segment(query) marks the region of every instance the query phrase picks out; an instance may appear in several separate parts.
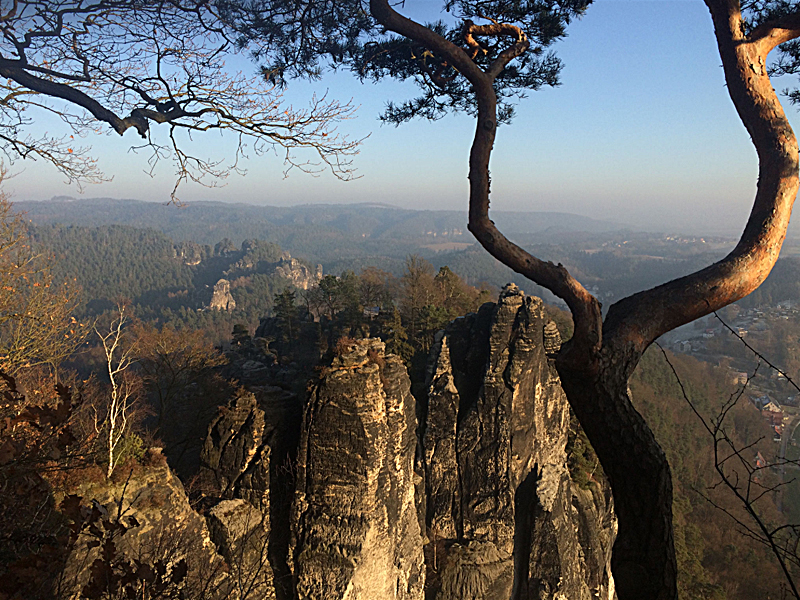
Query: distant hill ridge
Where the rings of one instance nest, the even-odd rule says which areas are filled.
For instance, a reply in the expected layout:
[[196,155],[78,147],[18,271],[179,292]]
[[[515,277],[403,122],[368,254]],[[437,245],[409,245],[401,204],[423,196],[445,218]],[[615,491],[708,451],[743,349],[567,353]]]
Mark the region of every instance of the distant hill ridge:
[[[227,237],[237,244],[247,238],[268,239],[276,238],[289,248],[286,237],[303,233],[338,235],[348,238],[396,240],[419,240],[425,238],[473,243],[475,239],[466,231],[467,217],[466,211],[404,209],[377,202],[354,204],[309,204],[285,207],[216,202],[194,202],[182,207],[130,199],[98,198],[74,198],[67,196],[58,196],[48,201],[17,201],[15,206],[37,225],[55,223],[94,226],[117,224],[158,229],[176,240],[210,244]],[[492,217],[500,228],[510,236],[535,233],[577,232],[600,233],[627,229],[621,224],[567,213],[551,212],[514,212],[492,211]]]

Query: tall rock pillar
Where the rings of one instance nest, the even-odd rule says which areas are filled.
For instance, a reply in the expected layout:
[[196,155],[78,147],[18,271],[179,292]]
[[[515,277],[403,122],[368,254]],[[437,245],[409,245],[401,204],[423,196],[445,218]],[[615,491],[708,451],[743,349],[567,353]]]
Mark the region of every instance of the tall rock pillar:
[[355,341],[338,356],[310,393],[304,417],[297,463],[297,486],[293,510],[291,558],[298,599],[303,600],[422,600],[424,596],[424,565],[421,534],[415,501],[415,405],[405,367],[397,356],[384,356],[384,344],[377,339]]
[[[547,328],[541,299],[528,297],[511,284],[502,291],[497,304],[485,304],[478,313],[453,321],[438,337],[429,363],[427,412],[423,434],[427,500],[427,560],[430,567],[429,595],[437,600],[538,600],[567,598],[573,600],[613,597],[613,586],[603,560],[596,566],[595,553],[608,554],[614,537],[609,495],[589,496],[591,507],[586,507],[582,490],[573,490],[567,468],[566,444],[569,427],[569,406],[548,353],[559,349],[551,326]],[[585,533],[586,510],[596,515],[597,531]]]

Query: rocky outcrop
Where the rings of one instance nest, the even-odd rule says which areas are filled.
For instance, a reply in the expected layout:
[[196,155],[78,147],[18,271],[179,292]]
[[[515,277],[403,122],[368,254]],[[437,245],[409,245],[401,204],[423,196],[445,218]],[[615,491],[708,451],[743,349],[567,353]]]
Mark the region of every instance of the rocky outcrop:
[[[181,483],[168,467],[162,456],[146,465],[129,469],[121,467],[112,479],[82,484],[72,498],[81,503],[71,511],[66,510],[73,520],[84,519],[84,526],[65,562],[62,580],[62,598],[84,598],[80,591],[86,586],[104,590],[105,580],[97,580],[97,574],[105,571],[96,565],[97,561],[119,577],[120,565],[127,561],[141,561],[146,565],[163,567],[168,573],[185,562],[187,572],[178,585],[191,598],[205,589],[208,598],[225,598],[229,587],[222,558],[217,553],[202,516],[192,509]],[[106,544],[107,540],[112,541],[111,552]]]
[[[558,340],[546,322],[541,300],[524,296],[515,286],[506,286],[497,304],[485,304],[477,314],[454,321],[438,336],[429,367],[427,410],[423,438],[427,499],[426,523],[428,536],[437,554],[436,577],[429,587],[437,600],[480,598],[487,600],[566,598],[577,600],[613,596],[613,586],[607,568],[613,534],[608,495],[588,503],[579,490],[574,490],[567,471],[565,450],[570,412],[553,365],[546,355],[557,350]],[[592,533],[584,531],[586,520],[600,523]]]
[[297,289],[308,289],[316,284],[321,280],[323,270],[321,265],[317,265],[314,270],[285,251],[281,252],[277,245],[256,240],[245,240],[242,244],[241,250],[232,249],[226,250],[220,250],[220,243],[215,251],[216,255],[233,259],[221,274],[227,278],[232,280],[242,276],[247,277],[255,273],[278,276],[284,278]]
[[183,241],[173,246],[173,253],[174,257],[180,260],[184,264],[188,266],[194,266],[199,264],[202,262],[203,254],[203,247],[196,243],[187,241]]
[[305,290],[317,284],[322,278],[323,273],[321,265],[317,265],[316,270],[312,271],[307,266],[296,259],[291,257],[288,253],[284,253],[284,255],[276,265],[274,269],[274,273],[289,280],[295,288]]
[[[219,523],[211,526],[212,537],[228,560],[234,546],[250,536],[227,515],[241,515],[250,524],[255,506],[262,516],[257,535],[266,535],[277,598],[349,600],[585,600],[615,597],[609,566],[616,525],[609,491],[600,477],[581,488],[571,482],[565,448],[569,431],[569,409],[552,360],[561,343],[557,327],[544,316],[542,302],[508,285],[496,304],[486,304],[475,314],[454,321],[437,336],[428,366],[427,395],[418,402],[412,397],[407,373],[399,357],[385,354],[380,340],[340,341],[336,357],[310,388],[300,425],[298,396],[268,384],[278,365],[240,370],[252,393],[241,393],[212,422],[203,455],[203,475],[221,498]],[[254,340],[249,356],[259,355]]]
[[[222,544],[222,553],[228,560],[231,552],[239,552],[239,560],[258,566],[259,585],[280,598],[291,598],[291,576],[287,564],[289,537],[289,511],[294,487],[293,468],[298,442],[301,417],[301,405],[295,395],[277,387],[264,385],[251,387],[251,391],[241,391],[226,407],[222,407],[210,426],[201,455],[200,483],[207,497],[223,500],[209,512],[209,519],[216,519],[217,524],[209,523],[214,541]],[[254,509],[259,514],[258,529],[254,529]],[[244,523],[230,525],[238,519]],[[226,501],[238,501],[232,505]]]
[[212,538],[230,567],[232,575],[249,584],[257,594],[253,597],[268,599],[276,597],[274,570],[270,557],[270,537],[276,537],[271,527],[272,508],[270,495],[274,473],[270,473],[272,452],[269,442],[279,421],[273,414],[268,426],[265,422],[265,412],[252,392],[241,391],[227,406],[222,408],[216,418],[210,425],[201,455],[200,480],[207,496],[224,499],[209,511],[207,516]]
[[[246,500],[262,511],[267,519],[269,514],[270,455],[272,450],[266,440],[264,412],[259,406],[254,394],[242,391],[222,410],[210,425],[201,455],[200,478],[207,493],[226,499],[240,498]],[[275,425],[270,425],[268,433]]]
[[384,355],[384,344],[378,340],[360,340],[341,354],[311,392],[305,412],[297,463],[297,486],[293,508],[291,557],[297,596],[301,599],[423,600],[424,595],[424,565],[421,534],[415,499],[414,453],[416,445],[414,403],[406,370],[399,358]]
[[225,279],[220,279],[214,286],[212,296],[209,305],[210,309],[230,312],[235,309],[235,301],[230,292],[230,282]]
[[240,597],[268,600],[275,598],[274,582],[268,554],[269,542],[269,531],[264,526],[262,513],[244,499],[224,500],[208,511],[207,518],[210,537],[227,563],[229,576],[239,585]]

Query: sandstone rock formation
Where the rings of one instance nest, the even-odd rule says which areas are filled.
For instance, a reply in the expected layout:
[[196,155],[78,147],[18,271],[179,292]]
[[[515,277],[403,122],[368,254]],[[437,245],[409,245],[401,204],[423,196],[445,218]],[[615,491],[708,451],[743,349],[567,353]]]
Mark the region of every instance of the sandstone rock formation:
[[[140,560],[145,564],[154,565],[159,562],[169,569],[183,561],[187,564],[187,576],[179,585],[191,597],[202,590],[208,600],[225,598],[230,589],[222,558],[217,553],[203,518],[192,509],[181,483],[162,458],[153,464],[133,468],[126,475],[121,467],[113,479],[82,484],[74,493],[81,499],[80,514],[85,517],[94,510],[99,520],[93,524],[89,520],[66,559],[62,580],[62,598],[84,598],[80,592],[95,572],[93,563],[103,556],[98,542],[112,535],[115,556],[104,559],[107,565],[114,568],[120,561]],[[120,523],[125,527],[114,529],[113,524]]]
[[173,253],[174,257],[180,260],[184,264],[188,266],[194,266],[202,263],[203,247],[196,243],[187,241],[183,241],[173,246]]
[[240,498],[246,500],[264,513],[268,528],[270,478],[269,474],[271,449],[266,440],[264,412],[258,405],[255,395],[242,391],[223,409],[209,426],[209,432],[202,451],[200,476],[207,491],[226,499]]
[[255,395],[242,390],[227,406],[222,408],[212,423],[201,454],[201,484],[209,495],[224,499],[211,509],[207,515],[211,537],[230,567],[231,575],[253,592],[253,597],[267,600],[275,597],[274,571],[270,556],[270,537],[276,537],[271,527],[272,508],[270,495],[272,478],[270,471],[272,451],[269,441],[278,420],[273,418],[265,427],[265,413]]
[[[385,355],[380,340],[360,340],[345,346],[310,389],[301,426],[297,411],[301,404],[296,396],[270,384],[271,369],[252,369],[248,392],[238,395],[211,425],[202,458],[204,474],[225,500],[213,511],[251,516],[254,506],[262,513],[261,529],[268,537],[269,554],[277,598],[349,600],[584,600],[615,597],[608,563],[616,527],[608,488],[593,481],[585,490],[570,482],[565,447],[569,430],[569,409],[551,358],[561,345],[558,330],[544,316],[542,302],[508,286],[496,304],[485,304],[478,313],[456,320],[438,335],[429,363],[426,399],[414,400],[405,368],[398,357]],[[234,525],[210,527],[224,557],[242,536]]]
[[[438,337],[429,363],[428,402],[423,438],[427,499],[426,526],[431,545],[428,558],[436,551],[436,578],[428,584],[436,600],[479,599],[488,600],[566,598],[573,600],[613,597],[613,586],[607,566],[614,535],[608,496],[586,499],[580,490],[573,490],[567,470],[565,449],[570,411],[554,368],[544,352],[557,350],[552,326],[547,329],[541,300],[524,296],[514,285],[504,288],[497,305],[485,304],[478,313],[452,322]],[[586,532],[586,519],[602,524]]]
[[225,279],[220,279],[214,286],[212,297],[209,304],[210,309],[230,312],[234,310],[235,306],[235,301],[230,292],[230,282]]
[[[235,515],[224,519],[213,517],[221,523],[244,519],[247,526],[225,524],[222,530],[233,532],[214,539],[213,534],[221,529],[210,522],[213,541],[233,539],[233,543],[225,541],[223,547],[235,547],[240,554],[239,563],[243,561],[258,566],[259,584],[268,598],[278,593],[280,598],[292,597],[291,578],[287,563],[289,539],[289,514],[294,486],[292,465],[295,459],[301,420],[301,405],[296,396],[278,387],[264,385],[251,387],[251,391],[241,391],[226,407],[222,407],[210,426],[201,455],[200,482],[208,496],[224,499],[209,512],[209,520],[217,510],[220,515]],[[260,513],[259,529],[253,529],[253,509]],[[225,504],[229,500],[235,500],[236,504]],[[224,548],[221,554],[229,559]]]
[[291,556],[297,596],[301,599],[352,600],[421,600],[424,596],[424,564],[420,526],[415,499],[414,453],[416,445],[414,403],[406,370],[399,358],[383,355],[384,345],[378,340],[360,340],[336,360],[310,394],[305,413],[297,465],[297,487],[293,509]]
[[[205,520],[191,509],[181,485],[162,461],[134,472],[129,479],[86,486],[80,493],[110,515],[122,504],[127,527],[114,542],[123,556],[142,556],[166,540],[177,540],[166,565],[190,564],[186,586],[206,586],[206,598],[256,598],[268,600],[614,600],[609,564],[616,524],[608,488],[596,477],[580,488],[569,477],[565,447],[569,433],[569,409],[552,360],[560,345],[558,330],[545,318],[542,302],[507,285],[496,304],[485,304],[478,313],[456,320],[437,336],[428,365],[427,394],[418,401],[412,396],[407,371],[398,356],[386,355],[381,340],[340,341],[337,355],[310,387],[304,407],[297,395],[272,384],[273,368],[252,359],[260,353],[254,341],[244,354],[259,368],[241,367],[248,390],[241,390],[211,421],[200,459],[200,485],[204,493]],[[77,592],[89,580],[99,549],[81,541],[68,561],[65,578]]]
[[289,280],[295,288],[305,290],[317,284],[322,278],[322,266],[318,264],[314,272],[298,260],[291,257],[288,253],[284,253],[284,255],[275,267],[274,273]]
[[222,501],[208,512],[207,519],[210,537],[227,563],[229,578],[236,583],[240,597],[267,600],[275,599],[275,591],[272,573],[268,555],[269,533],[264,526],[262,513],[244,499]]

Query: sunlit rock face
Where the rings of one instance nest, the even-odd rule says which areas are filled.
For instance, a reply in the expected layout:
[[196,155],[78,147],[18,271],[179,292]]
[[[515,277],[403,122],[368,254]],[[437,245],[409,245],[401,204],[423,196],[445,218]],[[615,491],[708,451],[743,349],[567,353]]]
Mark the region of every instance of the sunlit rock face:
[[615,526],[608,493],[593,494],[573,489],[567,469],[566,444],[569,427],[569,408],[549,354],[557,351],[557,340],[546,321],[541,300],[524,296],[514,285],[505,287],[497,304],[485,304],[478,313],[455,321],[439,334],[429,363],[427,407],[419,411],[425,415],[422,431],[427,508],[426,521],[429,596],[438,600],[475,599],[491,600],[563,598],[584,599],[613,596],[613,585],[607,565]]
[[83,526],[66,556],[59,584],[60,593],[51,597],[65,598],[110,597],[104,591],[112,575],[119,577],[125,564],[131,565],[138,561],[171,574],[183,564],[186,568],[185,577],[181,578],[180,586],[190,598],[202,589],[213,591],[208,597],[221,600],[231,588],[223,562],[211,540],[204,518],[192,509],[182,483],[169,468],[159,449],[151,449],[144,465],[119,467],[111,479],[101,478],[81,483],[74,491],[73,500],[78,503],[70,513],[70,519]]
[[322,278],[322,266],[318,265],[314,271],[296,259],[291,257],[286,251],[283,256],[275,266],[274,271],[276,274],[287,279],[298,289],[306,290],[317,284]]
[[225,311],[229,312],[234,310],[236,305],[233,297],[230,292],[230,282],[225,279],[220,279],[215,285],[213,290],[212,297],[209,304],[209,308],[213,310]]
[[615,597],[609,564],[616,525],[608,489],[599,484],[579,489],[569,478],[565,447],[569,430],[569,408],[552,361],[560,346],[558,331],[544,315],[542,302],[511,286],[503,290],[498,302],[484,305],[478,313],[456,320],[437,336],[428,366],[427,393],[415,400],[406,370],[400,358],[386,354],[380,340],[341,340],[335,357],[309,387],[300,425],[300,399],[264,381],[233,399],[210,426],[202,459],[204,476],[221,498],[247,500],[218,506],[220,524],[210,527],[224,556],[229,557],[240,529],[229,514],[253,524],[253,506],[263,513],[254,542],[237,543],[253,556],[264,530],[277,598],[348,600],[585,600]]
[[384,355],[384,344],[378,340],[360,340],[345,348],[311,391],[305,413],[297,462],[297,485],[293,509],[291,558],[297,596],[301,599],[352,600],[422,600],[424,596],[424,574],[423,543],[415,498],[414,456],[416,448],[414,402],[406,369],[398,357]]
[[187,241],[183,241],[173,246],[173,256],[187,266],[194,266],[200,264],[202,261],[202,255],[203,247],[196,243]]

